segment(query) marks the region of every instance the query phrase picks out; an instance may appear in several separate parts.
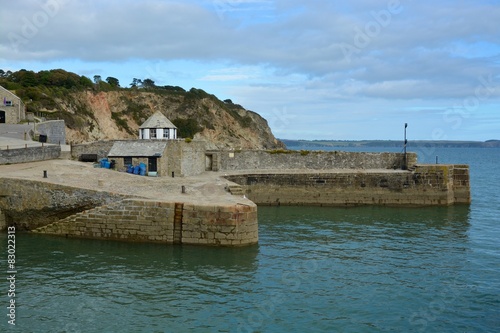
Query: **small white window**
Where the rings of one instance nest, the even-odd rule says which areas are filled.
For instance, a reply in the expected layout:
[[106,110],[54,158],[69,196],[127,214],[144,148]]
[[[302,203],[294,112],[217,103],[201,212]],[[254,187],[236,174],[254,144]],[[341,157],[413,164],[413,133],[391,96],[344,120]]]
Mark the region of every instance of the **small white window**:
[[169,139],[169,130],[168,128],[164,128],[163,131],[163,138],[168,139]]
[[156,129],[150,129],[150,138],[154,138],[158,137],[156,135]]

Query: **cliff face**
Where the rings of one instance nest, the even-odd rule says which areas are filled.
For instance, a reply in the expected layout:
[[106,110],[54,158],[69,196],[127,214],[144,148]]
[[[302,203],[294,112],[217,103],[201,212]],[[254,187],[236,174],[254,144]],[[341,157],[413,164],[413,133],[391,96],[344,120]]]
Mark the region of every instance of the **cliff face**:
[[212,148],[259,149],[283,148],[285,146],[273,136],[266,120],[259,115],[229,101],[223,102],[201,90],[193,88],[189,91],[176,91],[131,89],[103,92],[88,90],[73,92],[65,96],[54,98],[54,110],[44,110],[47,116],[61,118],[65,120],[67,128],[67,142],[78,143],[100,140],[137,138],[139,126],[150,116],[158,110],[167,116],[178,128],[179,136],[188,137],[213,143]]

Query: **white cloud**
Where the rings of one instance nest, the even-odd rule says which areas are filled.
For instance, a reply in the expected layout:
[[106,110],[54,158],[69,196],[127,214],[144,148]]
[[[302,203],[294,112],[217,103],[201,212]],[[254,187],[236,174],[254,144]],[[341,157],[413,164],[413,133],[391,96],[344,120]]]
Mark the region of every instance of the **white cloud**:
[[[163,84],[177,84],[172,78],[203,84],[205,90],[218,92],[263,114],[287,106],[287,110],[298,118],[303,111],[322,119],[332,113],[350,115],[356,122],[365,123],[366,119],[356,116],[356,112],[361,112],[370,119],[388,119],[393,116],[387,110],[406,110],[400,121],[407,115],[418,119],[418,111],[409,110],[414,105],[437,105],[442,108],[450,107],[473,96],[484,78],[490,78],[492,92],[481,102],[477,112],[487,103],[499,106],[500,87],[500,35],[498,29],[500,6],[492,1],[421,1],[399,0],[399,6],[391,7],[392,1],[353,0],[348,2],[281,0],[209,0],[187,1],[145,0],[72,1],[62,0],[20,0],[8,2],[0,13],[0,19],[5,30],[0,37],[0,64],[13,69],[17,66],[66,63],[78,60],[80,73],[99,67],[95,64],[126,63],[127,71],[136,63],[139,68],[131,71],[128,81],[142,72]],[[318,131],[335,126],[328,123],[314,126]],[[183,63],[178,69],[165,65],[179,62]],[[493,123],[500,127],[500,119],[494,117]],[[121,73],[106,73],[112,76],[125,75]]]

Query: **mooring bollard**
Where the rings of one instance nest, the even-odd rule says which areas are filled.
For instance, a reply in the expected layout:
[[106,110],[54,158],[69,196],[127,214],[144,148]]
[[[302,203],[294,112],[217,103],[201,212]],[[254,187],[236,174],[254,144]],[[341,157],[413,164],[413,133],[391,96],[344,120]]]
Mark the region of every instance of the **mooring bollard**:
[[43,173],[43,178],[48,178],[47,174],[47,170],[44,170]]

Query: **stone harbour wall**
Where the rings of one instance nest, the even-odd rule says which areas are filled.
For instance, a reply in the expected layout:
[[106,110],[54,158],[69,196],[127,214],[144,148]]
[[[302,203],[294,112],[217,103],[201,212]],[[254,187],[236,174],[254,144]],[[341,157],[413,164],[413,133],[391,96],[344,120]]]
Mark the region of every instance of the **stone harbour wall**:
[[253,204],[226,204],[212,205],[165,201],[121,195],[105,191],[91,190],[40,181],[3,178],[0,184],[0,226],[3,230],[9,225],[15,225],[17,230],[26,230],[38,233],[60,235],[68,237],[94,238],[101,239],[152,242],[228,246],[240,246],[258,243],[257,205]]
[[436,205],[449,205],[457,203],[471,203],[467,166],[439,165],[420,165],[412,172],[362,172],[286,173],[232,175],[225,178],[242,186],[248,198],[259,205],[295,205],[330,206],[383,205],[423,206]]
[[166,202],[150,200],[124,199],[124,200],[85,211],[48,225],[33,230],[33,232],[46,234],[61,235],[68,237],[77,237],[115,240],[202,245],[233,246],[240,246],[258,243],[257,206],[240,205],[228,206],[211,206]]
[[7,228],[7,223],[6,218],[4,214],[0,208],[0,230],[6,230]]
[[173,238],[174,204],[142,200],[126,199],[120,201],[83,211],[51,224],[32,230],[36,233],[40,233],[58,235],[63,235],[67,237],[75,237],[132,241],[173,242]]
[[[375,153],[355,152],[333,151],[329,152],[319,151],[303,151],[281,150],[268,151],[260,150],[243,150],[241,151],[220,151],[218,156],[219,160],[219,170],[261,170],[272,169],[276,170],[287,169],[310,169],[317,170],[340,169],[401,169],[404,163],[404,154],[396,153]],[[414,153],[407,153],[407,166],[414,166],[417,162],[417,155]]]
[[182,244],[189,244],[217,245],[226,246],[238,246],[258,243],[258,230],[257,209],[257,205],[247,205],[239,204],[227,206],[217,206],[189,204],[184,204],[183,209],[182,236]]
[[[3,213],[8,224],[14,224],[18,230],[32,230],[38,227],[57,221],[73,214],[99,206],[121,200],[127,196],[102,191],[85,189],[40,181],[17,179],[2,178],[0,181],[0,209]],[[97,189],[99,184],[95,184]]]

